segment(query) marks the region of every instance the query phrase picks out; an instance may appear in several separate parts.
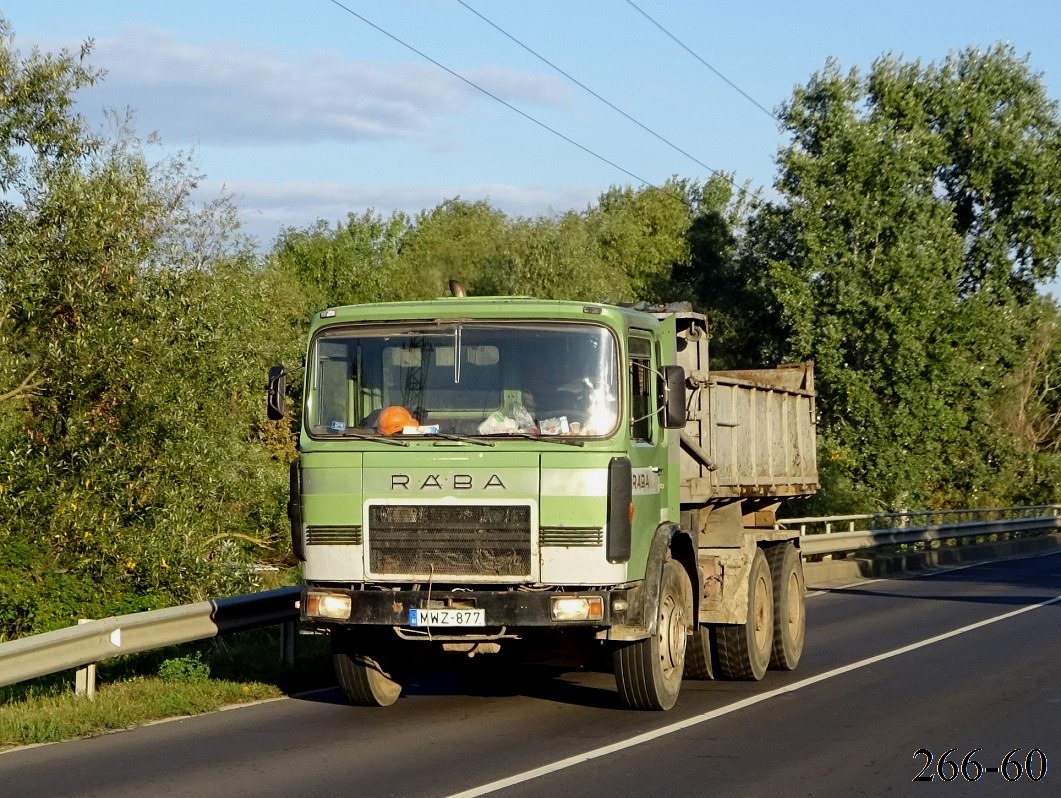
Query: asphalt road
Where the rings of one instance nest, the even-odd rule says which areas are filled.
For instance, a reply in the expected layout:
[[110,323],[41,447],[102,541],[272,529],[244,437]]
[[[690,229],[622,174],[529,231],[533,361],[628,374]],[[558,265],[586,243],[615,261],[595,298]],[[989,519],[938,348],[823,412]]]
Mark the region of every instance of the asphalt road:
[[508,689],[480,688],[439,672],[390,709],[346,707],[335,689],[90,739],[0,753],[0,796],[466,796],[667,796],[958,795],[1061,795],[1061,555],[1055,554],[814,592],[808,599],[808,642],[800,668],[792,673],[770,672],[762,682],[686,682],[676,707],[667,713],[639,713],[621,708],[611,675],[596,672],[546,673],[509,680]]

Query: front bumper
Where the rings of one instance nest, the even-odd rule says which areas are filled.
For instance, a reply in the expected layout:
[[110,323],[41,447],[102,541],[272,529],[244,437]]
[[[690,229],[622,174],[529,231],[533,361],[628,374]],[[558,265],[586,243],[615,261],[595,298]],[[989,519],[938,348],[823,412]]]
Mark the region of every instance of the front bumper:
[[[411,609],[484,609],[488,628],[546,627],[550,628],[585,627],[605,628],[626,623],[631,589],[569,591],[459,590],[360,590],[328,585],[315,585],[303,589],[301,608],[303,620],[314,624],[330,626],[361,625],[408,626]],[[552,614],[554,597],[601,597],[603,605],[603,618],[590,620],[555,620]],[[350,614],[348,618],[321,617],[307,614],[310,593],[350,597]]]

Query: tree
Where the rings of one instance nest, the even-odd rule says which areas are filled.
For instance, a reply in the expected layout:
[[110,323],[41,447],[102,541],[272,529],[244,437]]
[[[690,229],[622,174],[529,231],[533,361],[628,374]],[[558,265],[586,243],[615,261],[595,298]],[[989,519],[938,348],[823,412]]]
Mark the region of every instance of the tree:
[[483,293],[475,288],[479,282],[491,283],[508,268],[506,243],[509,221],[506,215],[485,201],[470,203],[458,198],[443,201],[433,209],[419,213],[403,241],[401,254],[402,292],[399,296],[406,299],[428,299],[440,296],[451,278],[461,281],[469,291]]
[[581,215],[569,212],[561,217],[542,217],[531,219],[514,219],[509,221],[502,235],[498,252],[482,262],[478,276],[470,286],[475,293],[485,295],[535,296],[548,299],[592,299],[603,295],[613,288],[615,280],[606,278],[595,244]]
[[1061,481],[1061,309],[1053,300],[1043,297],[1031,303],[1025,311],[1027,338],[1023,360],[1001,381],[994,395],[992,405],[992,422],[1008,435],[1013,451],[1008,463],[1010,480],[1016,487],[1014,494],[1014,503],[1044,504],[1057,503]]
[[658,189],[651,187],[635,189],[628,186],[611,188],[600,196],[597,207],[587,212],[587,222],[597,242],[602,263],[611,272],[625,276],[624,282],[616,285],[610,301],[626,300],[660,302],[671,298],[661,294],[670,283],[675,264],[687,262],[690,256],[688,234],[694,207],[688,198],[689,182],[673,177]]
[[[1061,181],[1061,161],[1058,157],[1059,125],[1057,104],[1048,98],[1042,74],[1032,71],[1027,57],[1018,57],[1011,45],[999,44],[985,51],[972,48],[948,56],[942,64],[918,70],[917,65],[902,65],[890,58],[879,66],[870,91],[882,108],[888,108],[893,123],[902,126],[929,123],[934,129],[944,154],[935,171],[936,187],[952,210],[952,227],[963,244],[961,286],[965,296],[979,291],[1012,292],[1027,301],[1036,284],[1054,278],[1061,249],[1061,199],[1056,190]],[[921,101],[915,105],[902,96]]]
[[1061,124],[1038,76],[1008,48],[999,46],[985,53],[971,49],[950,55],[940,66],[904,63],[890,56],[877,60],[865,76],[854,70],[843,74],[834,62],[797,90],[783,115],[793,143],[781,151],[778,189],[785,203],[777,225],[767,228],[777,254],[768,261],[781,327],[789,332],[788,355],[817,361],[823,471],[861,506],[842,510],[993,502],[1013,493],[1003,475],[1008,442],[991,421],[991,397],[1005,375],[1022,359],[1024,308],[1034,295],[1034,284],[1053,275],[1061,250],[1061,180],[1056,153],[1061,142]]
[[0,336],[0,638],[69,624],[82,614],[105,615],[164,606],[251,586],[251,562],[272,552],[281,529],[285,462],[260,444],[265,431],[261,384],[266,364],[286,351],[285,331],[269,323],[269,312],[282,316],[292,295],[283,283],[263,277],[236,226],[227,198],[198,208],[189,199],[198,179],[188,156],[151,161],[125,121],[117,118],[109,136],[91,130],[73,111],[75,93],[99,76],[84,63],[89,53],[19,54],[6,23],[0,27]]
[[274,268],[293,277],[305,298],[306,314],[330,306],[391,300],[399,298],[407,287],[404,280],[400,279],[399,258],[402,242],[409,230],[410,222],[404,214],[396,213],[386,218],[372,211],[359,214],[350,214],[345,225],[337,225],[334,230],[324,221],[306,230],[289,229],[282,232],[275,245],[272,259]]
[[[687,299],[707,314],[711,339],[711,363],[713,368],[737,368],[776,364],[780,356],[782,332],[777,303],[771,290],[769,256],[788,242],[773,234],[781,229],[782,212],[775,213],[744,185],[734,198],[735,185],[729,176],[717,175],[700,187],[688,233],[690,259],[676,264],[667,293],[674,299]],[[756,207],[762,210],[749,217],[750,210]]]

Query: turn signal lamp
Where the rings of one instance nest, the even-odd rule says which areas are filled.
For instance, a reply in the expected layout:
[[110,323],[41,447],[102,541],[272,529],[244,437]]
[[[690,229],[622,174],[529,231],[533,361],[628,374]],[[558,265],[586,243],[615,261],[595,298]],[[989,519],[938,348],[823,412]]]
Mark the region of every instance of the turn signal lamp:
[[556,596],[552,598],[551,613],[552,619],[556,621],[591,621],[603,619],[603,598],[599,596]]
[[343,620],[349,619],[352,609],[352,604],[350,596],[327,593],[308,593],[305,599],[306,616]]

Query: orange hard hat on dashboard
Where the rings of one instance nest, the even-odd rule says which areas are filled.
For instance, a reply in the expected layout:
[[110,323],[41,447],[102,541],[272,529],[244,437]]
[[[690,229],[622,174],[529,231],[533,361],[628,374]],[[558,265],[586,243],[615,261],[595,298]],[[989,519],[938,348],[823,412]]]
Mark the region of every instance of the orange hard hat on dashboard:
[[418,422],[404,406],[389,406],[381,411],[377,423],[377,429],[381,434],[390,435],[401,433],[405,426],[419,426]]

